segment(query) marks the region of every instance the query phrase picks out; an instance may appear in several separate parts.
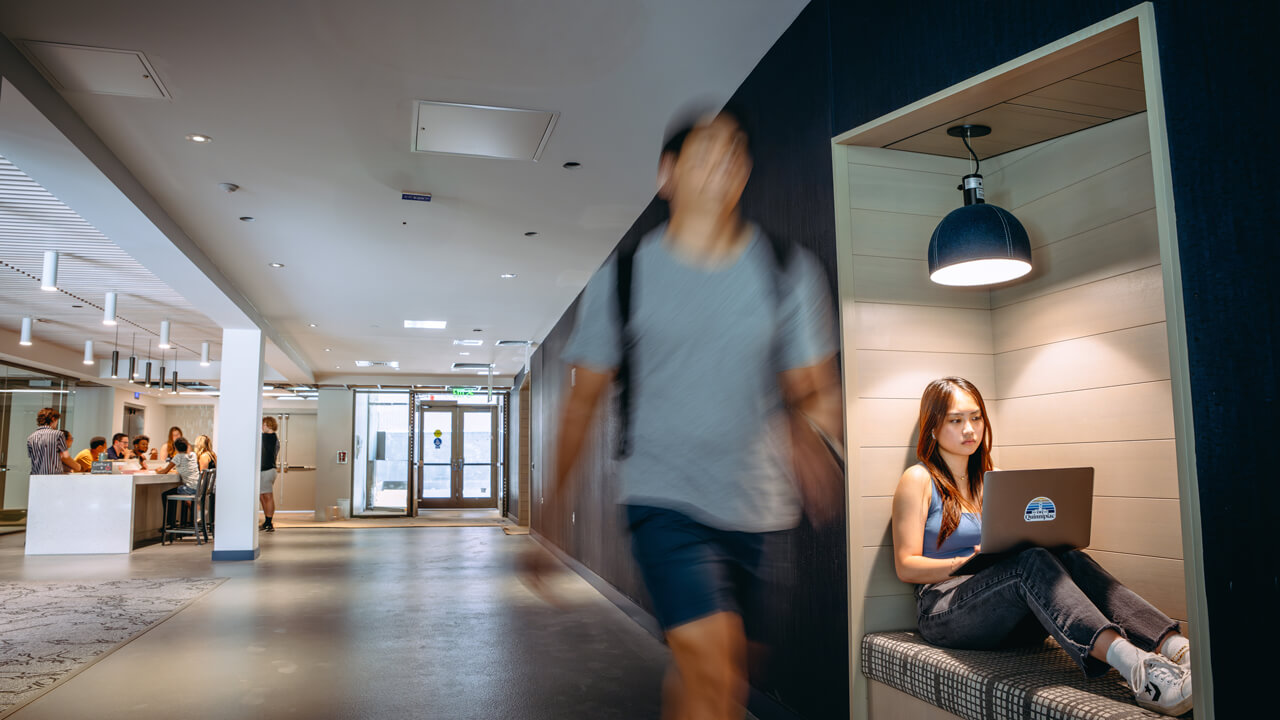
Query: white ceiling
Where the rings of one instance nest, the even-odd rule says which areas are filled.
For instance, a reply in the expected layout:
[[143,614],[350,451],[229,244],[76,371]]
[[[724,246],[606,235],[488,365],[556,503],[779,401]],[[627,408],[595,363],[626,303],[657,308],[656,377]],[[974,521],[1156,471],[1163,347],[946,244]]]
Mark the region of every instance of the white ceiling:
[[[542,339],[652,196],[657,146],[671,113],[694,97],[727,99],[803,6],[807,0],[511,1],[507,0],[266,3],[250,0],[198,4],[151,0],[116,3],[75,0],[0,5],[0,32],[15,42],[34,40],[142,51],[172,99],[156,100],[68,91],[64,97],[181,227],[303,358],[318,381],[386,372],[355,369],[354,360],[397,360],[408,374],[446,373],[452,361],[495,361],[504,376],[519,371],[525,350],[493,348],[498,339]],[[412,154],[413,106],[416,99],[558,111],[555,128],[539,162]],[[445,331],[402,329],[404,319],[447,319]],[[454,338],[483,338],[487,345],[461,358]],[[430,204],[399,200],[403,189],[433,193]],[[188,133],[208,134],[214,142],[199,146],[184,139]],[[242,186],[234,195],[218,190],[223,181]],[[567,160],[584,164],[574,171],[561,168]]]

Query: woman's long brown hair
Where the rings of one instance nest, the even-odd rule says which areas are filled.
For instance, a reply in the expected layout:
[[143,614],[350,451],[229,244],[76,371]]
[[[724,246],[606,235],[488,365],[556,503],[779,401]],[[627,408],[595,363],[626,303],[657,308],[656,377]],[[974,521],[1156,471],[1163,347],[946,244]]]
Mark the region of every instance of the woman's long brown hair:
[[978,447],[969,458],[966,472],[969,496],[980,510],[983,474],[992,469],[991,450],[993,446],[993,436],[990,419],[980,392],[971,382],[959,377],[948,377],[930,381],[922,395],[918,423],[919,435],[917,446],[917,457],[928,470],[941,499],[943,512],[938,539],[939,548],[959,524],[962,504],[958,484],[944,460],[934,434],[946,419],[953,397],[960,393],[969,394],[977,404],[983,417],[984,431]]
[[176,452],[174,445],[174,430],[178,431],[178,437],[185,437],[180,427],[174,426],[169,429],[167,441],[165,445],[167,457],[173,457]]

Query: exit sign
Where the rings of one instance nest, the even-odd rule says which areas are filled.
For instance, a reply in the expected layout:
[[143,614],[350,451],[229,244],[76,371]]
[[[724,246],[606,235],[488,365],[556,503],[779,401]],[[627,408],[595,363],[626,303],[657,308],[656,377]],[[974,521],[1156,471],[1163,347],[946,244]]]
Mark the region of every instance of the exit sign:
[[475,389],[468,387],[453,387],[451,390],[452,394],[456,396],[471,396],[475,394]]

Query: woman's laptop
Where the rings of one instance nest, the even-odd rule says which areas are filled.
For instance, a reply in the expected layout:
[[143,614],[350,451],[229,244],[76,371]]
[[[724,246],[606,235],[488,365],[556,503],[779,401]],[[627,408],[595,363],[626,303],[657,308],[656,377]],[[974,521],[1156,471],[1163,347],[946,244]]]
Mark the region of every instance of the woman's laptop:
[[984,474],[981,537],[981,551],[955,570],[951,575],[969,575],[991,566],[1010,555],[1030,547],[1041,547],[1056,551],[1088,547],[1090,542],[1094,468],[1082,468],[989,471]]

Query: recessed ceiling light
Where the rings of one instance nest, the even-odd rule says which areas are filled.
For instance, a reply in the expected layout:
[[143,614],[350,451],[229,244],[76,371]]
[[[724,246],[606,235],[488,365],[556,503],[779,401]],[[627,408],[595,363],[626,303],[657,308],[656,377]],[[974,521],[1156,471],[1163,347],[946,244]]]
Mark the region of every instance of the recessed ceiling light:
[[452,345],[459,346],[479,346],[483,345],[483,340],[465,339],[455,339]]
[[499,276],[503,279],[513,279],[517,277],[517,275],[513,273],[504,273]]
[[581,163],[576,161],[570,161],[564,163],[562,167],[569,169],[575,169],[581,167]]
[[315,323],[311,323],[310,322],[309,327],[314,328],[318,327],[317,326]]
[[523,236],[529,237],[533,237],[538,235],[538,231],[526,231]]
[[251,216],[242,216],[238,219],[243,222],[252,222],[256,219],[255,218]]
[[203,134],[193,133],[185,136],[188,141],[199,144],[206,144],[212,141],[211,137]]
[[471,352],[466,351],[458,353],[461,356],[470,356]]
[[335,366],[335,369],[341,369],[341,366]]
[[324,348],[324,351],[327,352],[331,352],[331,348]]
[[447,325],[447,321],[427,320],[404,320],[404,328],[433,329],[445,329]]
[[280,268],[284,268],[285,266],[284,264],[276,262],[272,262],[274,263],[270,263],[270,267],[279,269]]

